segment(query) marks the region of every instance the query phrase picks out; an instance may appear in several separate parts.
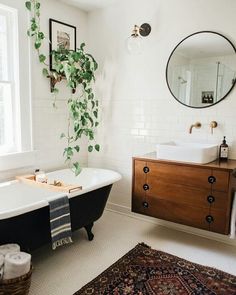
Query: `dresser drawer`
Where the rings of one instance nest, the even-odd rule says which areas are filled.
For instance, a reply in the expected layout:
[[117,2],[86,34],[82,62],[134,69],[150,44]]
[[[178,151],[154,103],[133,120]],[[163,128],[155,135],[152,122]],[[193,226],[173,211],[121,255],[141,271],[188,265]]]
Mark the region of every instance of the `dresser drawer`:
[[179,165],[174,164],[158,163],[149,162],[148,165],[150,171],[148,174],[148,180],[152,181],[152,183],[164,182],[174,184],[179,184],[187,186],[205,189],[211,189],[211,183],[209,183],[208,179],[211,174],[211,169],[206,169],[195,167]]
[[139,209],[139,213],[158,218],[173,222],[196,227],[202,229],[209,230],[210,226],[206,219],[209,214],[209,209],[205,208],[201,208],[188,206],[184,206],[181,204],[161,199],[154,198],[150,196],[146,200],[148,207],[140,206]]
[[227,215],[224,211],[218,210],[210,210],[206,208],[193,207],[188,205],[184,206],[180,204],[165,200],[161,199],[154,198],[150,196],[147,198],[133,201],[132,205],[132,209],[136,209],[134,211],[138,213],[157,218],[194,227],[222,234],[229,234],[229,219]]
[[163,182],[156,182],[158,181],[153,182],[150,178],[147,182],[148,186],[148,190],[146,190],[146,196],[150,196],[165,200],[171,201],[179,204],[188,205],[195,207],[208,208],[217,209],[222,211],[226,211],[230,204],[231,197],[227,194],[229,193],[214,191],[213,192],[209,189],[202,190],[195,188],[182,185],[174,184],[170,184]]
[[149,178],[147,182],[149,186],[149,188],[146,192],[147,197],[151,197],[169,201],[180,204],[184,206],[187,205],[195,207],[208,208],[209,210],[209,203],[207,197],[211,195],[211,190],[207,189],[203,190],[195,188],[182,185],[163,182],[158,180],[154,180],[153,178]]

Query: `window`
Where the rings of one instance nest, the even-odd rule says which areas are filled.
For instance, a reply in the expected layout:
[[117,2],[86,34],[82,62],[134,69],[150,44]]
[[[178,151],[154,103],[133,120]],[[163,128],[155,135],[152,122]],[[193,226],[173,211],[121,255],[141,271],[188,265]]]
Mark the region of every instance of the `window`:
[[[32,112],[31,107],[31,78],[30,41],[26,33],[28,26],[28,14],[26,9],[22,5],[22,1],[8,0],[1,0],[0,9],[0,172],[34,165],[36,160],[36,151],[32,151],[32,120],[31,116]],[[14,7],[9,7],[10,4]]]
[[20,151],[21,147],[20,132],[20,105],[19,82],[19,58],[18,54],[17,13],[16,9],[9,8],[6,6],[0,5],[0,155]]

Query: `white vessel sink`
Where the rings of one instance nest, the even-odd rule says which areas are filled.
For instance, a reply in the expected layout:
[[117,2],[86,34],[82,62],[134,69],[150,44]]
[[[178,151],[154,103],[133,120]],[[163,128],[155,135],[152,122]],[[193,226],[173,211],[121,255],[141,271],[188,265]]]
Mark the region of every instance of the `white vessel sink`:
[[215,144],[190,143],[184,143],[176,141],[170,141],[172,142],[162,143],[157,145],[157,151],[156,151],[158,160],[159,159],[177,161],[195,163],[203,164],[211,162],[217,159],[218,152],[218,146]]

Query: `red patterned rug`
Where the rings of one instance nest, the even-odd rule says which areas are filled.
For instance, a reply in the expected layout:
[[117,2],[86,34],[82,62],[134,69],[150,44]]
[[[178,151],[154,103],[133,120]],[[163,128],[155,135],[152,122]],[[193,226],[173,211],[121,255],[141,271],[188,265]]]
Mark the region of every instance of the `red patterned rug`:
[[78,291],[74,295],[126,295],[130,294],[135,295],[209,295],[236,295],[236,277],[216,269],[196,264],[175,256],[160,251],[154,250],[143,243],[139,244],[101,274]]

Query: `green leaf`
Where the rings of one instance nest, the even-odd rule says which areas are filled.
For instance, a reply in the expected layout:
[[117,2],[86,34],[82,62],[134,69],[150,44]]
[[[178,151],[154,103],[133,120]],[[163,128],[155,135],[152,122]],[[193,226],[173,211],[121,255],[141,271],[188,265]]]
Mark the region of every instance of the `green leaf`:
[[42,54],[40,54],[39,57],[40,64],[41,63],[45,62],[46,58],[46,56]]
[[[70,72],[71,67],[68,63],[64,63],[66,64],[63,64],[63,68],[66,76],[66,78],[69,82],[70,78],[71,70]],[[72,88],[73,88],[71,84],[70,86]]]
[[95,126],[96,128],[99,124],[99,122],[95,122]]
[[93,146],[91,145],[89,146],[88,147],[88,152],[92,152],[93,150]]
[[38,39],[42,40],[46,37],[45,36],[43,32],[39,32],[38,35]]
[[80,48],[83,52],[85,45],[85,43],[83,43],[80,45]]
[[75,176],[77,176],[81,173],[82,169],[80,166],[81,165],[77,162],[73,163],[73,168],[72,169],[75,174]]
[[100,145],[98,144],[95,145],[95,150],[99,152],[100,150]]
[[31,2],[30,1],[26,1],[25,4],[26,7],[30,12],[32,7],[31,6]]
[[91,61],[89,61],[85,63],[85,68],[88,70],[90,70],[91,63],[89,62]]
[[98,117],[98,113],[99,112],[95,111],[93,113],[96,119]]
[[66,137],[66,136],[63,132],[60,136],[61,139],[65,137]]
[[92,118],[89,116],[88,119],[90,121],[91,125],[92,128],[94,126],[94,122]]
[[81,137],[83,133],[83,129],[79,129],[77,133],[76,134],[75,141],[77,141],[80,137],[81,139]]
[[77,133],[79,131],[80,127],[80,125],[76,122],[74,122],[74,132]]
[[53,67],[53,69],[54,69],[59,73],[61,73],[63,70],[63,66],[60,62],[59,64],[55,64]]
[[94,62],[94,70],[96,71],[98,68],[98,63],[96,62]]
[[92,99],[90,100],[94,99],[94,94],[92,93],[88,95],[88,98],[89,100]]
[[42,43],[40,42],[42,41],[35,41],[35,45],[34,43],[35,49],[39,49],[40,48]]
[[48,77],[49,76],[49,72],[48,72],[47,68],[43,68],[42,72],[45,77]]
[[32,31],[36,31],[36,30],[38,27],[34,18],[33,20],[32,18],[31,23],[31,29]]
[[87,122],[84,116],[81,116],[81,121],[83,126],[86,126],[86,122]]
[[64,151],[63,155],[67,155],[66,156],[68,159],[73,156],[74,152],[73,154],[73,150],[72,147],[68,147],[64,149]]
[[36,4],[36,9],[38,9],[39,11],[40,7],[40,3],[38,1]]
[[80,151],[80,147],[77,145],[73,148],[77,151],[75,152],[79,152]]

